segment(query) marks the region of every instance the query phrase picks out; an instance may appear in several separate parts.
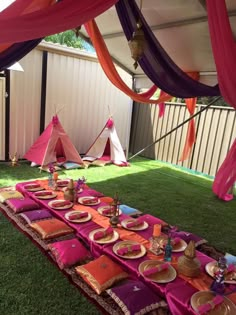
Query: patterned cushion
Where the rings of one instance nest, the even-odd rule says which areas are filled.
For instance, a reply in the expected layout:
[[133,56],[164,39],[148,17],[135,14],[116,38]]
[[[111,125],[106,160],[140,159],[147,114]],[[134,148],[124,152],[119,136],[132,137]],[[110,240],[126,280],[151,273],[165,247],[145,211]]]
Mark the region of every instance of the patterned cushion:
[[32,228],[37,232],[39,233],[42,239],[50,239],[68,234],[73,233],[73,229],[63,222],[55,218],[51,219],[45,220],[35,222],[30,224],[31,228]]
[[35,202],[35,201],[28,197],[26,197],[22,199],[7,199],[6,202],[9,207],[16,213],[22,212],[25,211],[33,210],[38,209],[40,208],[39,204]]
[[47,219],[51,218],[54,216],[46,209],[37,209],[39,210],[28,211],[24,213],[20,213],[19,215],[29,224],[33,223],[31,222]]
[[131,280],[125,283],[114,287],[106,291],[121,308],[124,314],[136,315],[134,314],[146,314],[161,307],[165,307],[167,306],[166,302],[157,295],[148,287],[140,281]]
[[110,259],[110,258],[105,255],[103,255],[98,258],[86,264],[81,266],[77,266],[75,269],[78,274],[95,290],[97,294],[101,294],[104,291],[110,287],[116,282],[123,279],[127,278],[127,273],[123,271],[121,267]]
[[7,191],[4,191],[0,192],[0,202],[4,203],[7,200],[11,198],[20,199],[24,198],[24,196],[19,192],[15,190],[11,190]]
[[88,250],[80,243],[78,239],[74,238],[73,239],[56,242],[48,245],[48,247],[51,252],[57,263],[61,269],[73,266],[74,265],[89,258],[91,258],[91,256]]

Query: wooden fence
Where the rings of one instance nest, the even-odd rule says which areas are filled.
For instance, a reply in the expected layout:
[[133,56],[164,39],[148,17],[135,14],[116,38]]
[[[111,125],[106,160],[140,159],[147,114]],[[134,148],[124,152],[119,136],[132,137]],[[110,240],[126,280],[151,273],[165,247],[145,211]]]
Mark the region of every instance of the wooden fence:
[[[195,118],[196,137],[196,141],[192,149],[188,160],[180,162],[180,158],[183,150],[186,138],[188,123],[178,129],[140,154],[141,155],[150,158],[167,162],[185,167],[206,174],[214,176],[225,157],[236,135],[236,111],[230,107],[211,106]],[[134,154],[143,148],[157,140],[189,117],[189,114],[185,104],[175,103],[166,103],[165,114],[162,118],[158,118],[159,108],[157,105],[147,105],[135,103],[133,109],[130,143],[130,152]],[[196,110],[197,112],[206,105],[197,105]]]

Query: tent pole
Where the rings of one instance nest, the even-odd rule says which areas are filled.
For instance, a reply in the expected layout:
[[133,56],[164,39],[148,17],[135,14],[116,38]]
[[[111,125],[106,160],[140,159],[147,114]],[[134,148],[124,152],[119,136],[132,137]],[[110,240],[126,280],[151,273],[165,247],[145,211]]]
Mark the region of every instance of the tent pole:
[[135,157],[147,149],[163,139],[179,128],[181,127],[195,117],[200,114],[204,111],[221,98],[221,96],[220,96],[216,98],[207,105],[200,110],[196,113],[184,121],[168,132],[167,133],[156,140],[139,151],[133,155],[128,159],[128,161]]

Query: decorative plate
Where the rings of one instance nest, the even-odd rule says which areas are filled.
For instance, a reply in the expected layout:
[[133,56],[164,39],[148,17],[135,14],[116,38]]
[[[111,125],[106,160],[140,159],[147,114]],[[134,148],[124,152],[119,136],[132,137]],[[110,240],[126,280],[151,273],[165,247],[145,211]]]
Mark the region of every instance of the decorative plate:
[[28,184],[24,185],[24,188],[28,191],[32,192],[44,190],[45,189],[41,186],[38,185],[40,184],[33,183],[32,184]]
[[64,187],[68,185],[69,184],[69,180],[65,179],[66,180],[57,180],[57,186],[60,187]]
[[[175,245],[172,246],[172,252],[181,252],[185,250],[187,246],[187,243],[183,240],[181,238],[180,242]],[[159,241],[161,248],[164,248],[167,243],[167,236],[161,236],[159,239]]]
[[52,199],[57,197],[57,194],[53,192],[50,190],[45,190],[41,192],[35,192],[34,196],[35,195],[38,199]]
[[78,198],[78,202],[81,204],[85,205],[86,206],[92,206],[97,205],[101,202],[99,198],[97,200],[98,201],[94,201],[95,197],[91,196],[85,196],[83,197]]
[[[208,274],[212,277],[215,278],[215,274],[219,269],[219,267],[217,265],[217,261],[213,261],[206,264],[205,269]],[[233,271],[229,273],[225,273],[224,278],[224,282],[230,284],[236,284],[236,272],[234,271]]]
[[163,270],[149,276],[147,276],[143,275],[143,272],[151,268],[165,264],[166,262],[154,260],[146,260],[141,263],[138,268],[140,273],[145,277],[149,279],[154,282],[161,283],[167,283],[172,281],[176,278],[177,274],[176,270],[169,264],[169,265],[168,269]]
[[[118,243],[116,243],[113,247],[113,252],[118,256],[127,259],[136,259],[142,257],[146,254],[146,248],[141,244],[140,244],[137,242],[129,240],[125,241],[122,241]],[[135,252],[130,252],[126,254],[122,255],[118,254],[117,251],[118,250],[124,247],[132,246],[133,245],[140,245],[141,249],[141,251]]]
[[72,207],[73,206],[73,202],[71,202],[67,204],[59,206],[60,202],[62,205],[64,201],[65,203],[65,200],[53,200],[55,201],[50,201],[48,204],[50,207],[56,210],[66,210]]
[[140,224],[132,227],[127,227],[127,224],[137,220],[138,219],[131,218],[127,218],[129,219],[126,219],[122,221],[121,222],[122,227],[124,227],[124,228],[129,230],[138,231],[147,229],[149,225],[148,224],[146,221],[144,221]]
[[97,232],[103,231],[106,229],[104,228],[99,228],[94,230],[89,233],[89,238],[93,241],[99,244],[106,244],[111,243],[115,241],[119,238],[119,235],[117,231],[113,230],[113,234],[108,235],[102,238],[95,240],[94,238],[94,234]]
[[[98,213],[104,216],[111,217],[115,214],[112,213],[106,214],[103,214],[104,209],[105,210],[109,210],[110,208],[110,206],[108,205],[104,206],[102,206],[97,209]],[[117,215],[121,215],[122,213],[122,212],[119,208],[119,214]]]
[[[198,307],[206,303],[211,301],[215,297],[215,293],[211,291],[199,291],[192,295],[190,302],[193,309],[197,314],[198,308]],[[236,313],[236,307],[234,303],[230,300],[224,296],[224,300],[222,304],[220,304],[216,307],[207,313],[207,315],[235,315]]]
[[83,211],[73,210],[75,211],[70,211],[65,214],[65,218],[69,221],[75,223],[81,223],[86,222],[90,220],[91,220],[92,216],[89,212],[88,215],[89,216],[78,218],[80,219],[70,219],[69,216],[73,214],[82,213],[83,213]]

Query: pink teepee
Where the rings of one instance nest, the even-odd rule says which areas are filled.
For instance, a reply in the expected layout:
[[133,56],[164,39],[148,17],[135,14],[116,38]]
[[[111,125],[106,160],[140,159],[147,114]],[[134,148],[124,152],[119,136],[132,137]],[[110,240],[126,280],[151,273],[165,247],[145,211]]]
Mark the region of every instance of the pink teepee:
[[43,132],[36,141],[27,152],[24,156],[25,160],[26,159],[42,166],[46,166],[50,163],[57,162],[57,160],[64,160],[64,162],[69,161],[74,162],[80,164],[84,164],[79,154],[66,133],[61,124],[59,120],[57,115],[53,116],[52,120]]

